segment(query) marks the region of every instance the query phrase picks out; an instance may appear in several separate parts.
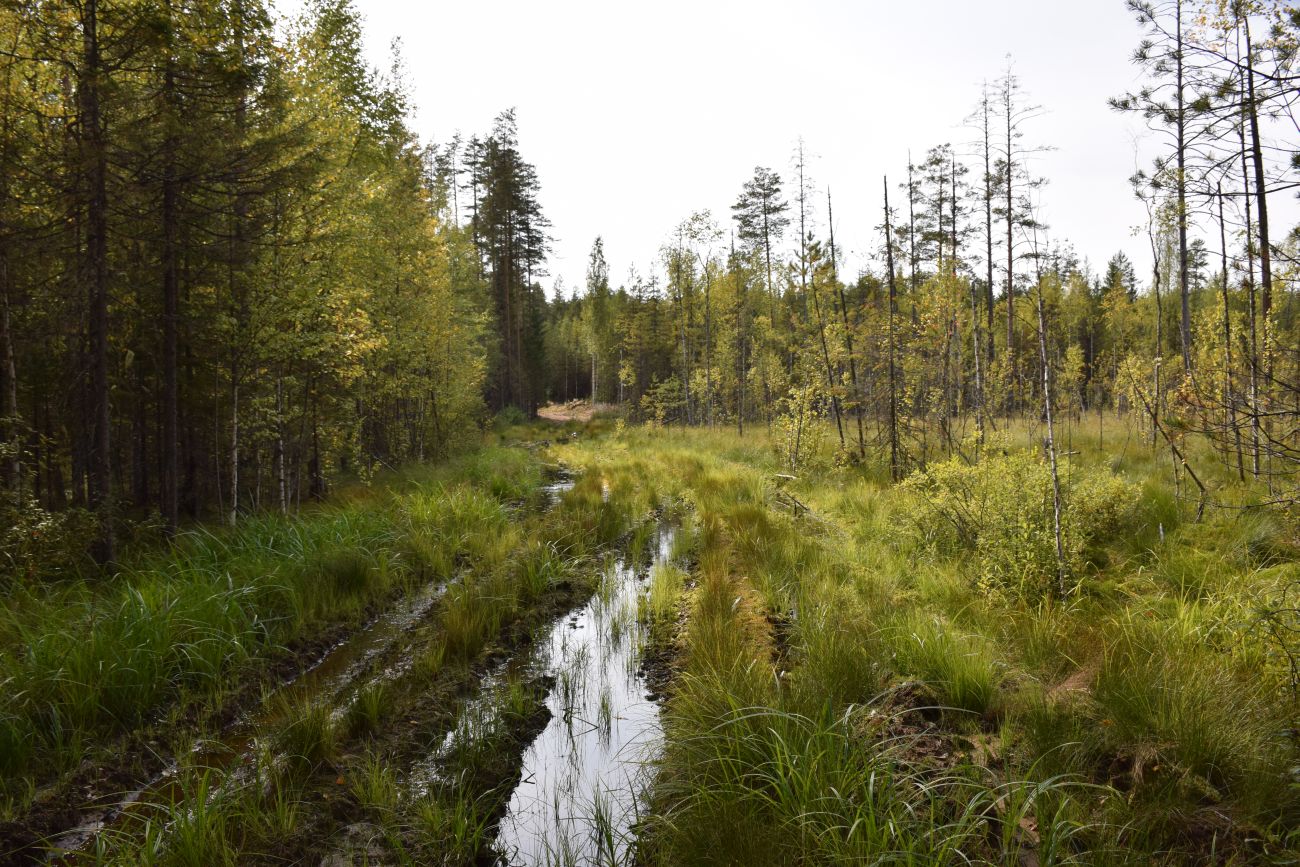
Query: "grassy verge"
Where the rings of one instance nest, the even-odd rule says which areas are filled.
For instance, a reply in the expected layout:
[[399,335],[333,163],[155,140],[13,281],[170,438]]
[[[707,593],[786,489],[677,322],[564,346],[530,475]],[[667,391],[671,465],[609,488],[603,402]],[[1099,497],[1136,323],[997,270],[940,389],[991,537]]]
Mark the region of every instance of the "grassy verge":
[[[1299,856],[1300,789],[1295,779],[1297,711],[1283,659],[1258,618],[1299,576],[1293,531],[1278,516],[1256,510],[1212,509],[1201,524],[1172,487],[1167,457],[1135,441],[1107,452],[1075,430],[1066,472],[1068,595],[1057,597],[1049,482],[1024,430],[1003,439],[979,467],[936,461],[926,475],[894,487],[865,472],[815,460],[790,481],[761,436],[640,429],[563,449],[562,458],[593,473],[612,465],[659,480],[694,509],[698,565],[691,581],[659,575],[644,615],[663,621],[676,603],[687,615],[676,635],[678,672],[668,705],[666,748],[640,857],[648,864],[900,863],[1269,863]],[[1218,501],[1245,505],[1264,493],[1216,479]]]
[[121,753],[122,734],[158,732],[155,751],[195,713],[210,714],[235,687],[293,646],[311,648],[332,628],[358,623],[377,602],[419,583],[447,579],[466,562],[499,562],[511,548],[511,512],[537,499],[544,473],[540,460],[525,450],[493,447],[443,466],[392,479],[385,485],[352,491],[296,517],[260,516],[245,519],[237,530],[187,532],[170,548],[128,563],[111,579],[15,588],[0,604],[0,815],[17,816],[30,807],[37,788],[103,754]]
[[[176,785],[107,832],[86,860],[93,863],[246,864],[297,862],[478,863],[489,857],[494,825],[518,781],[524,747],[548,720],[543,701],[549,684],[506,663],[522,657],[535,632],[597,591],[607,550],[639,535],[633,532],[659,503],[654,488],[639,477],[601,472],[581,477],[552,510],[514,514],[504,523],[479,514],[466,524],[468,544],[480,545],[436,608],[409,636],[408,659],[380,660],[364,684],[338,704],[326,696],[309,696],[275,714],[265,730],[255,733],[252,760],[216,771],[197,760],[186,762]],[[199,818],[204,827],[190,833]]]

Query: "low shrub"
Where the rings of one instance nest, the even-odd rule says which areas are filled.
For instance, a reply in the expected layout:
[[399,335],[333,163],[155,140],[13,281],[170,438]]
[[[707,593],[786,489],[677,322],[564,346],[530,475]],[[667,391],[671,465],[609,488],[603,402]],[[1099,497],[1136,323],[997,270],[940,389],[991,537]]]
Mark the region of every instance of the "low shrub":
[[[982,588],[1012,589],[1028,596],[1046,594],[1054,584],[1057,573],[1052,480],[1048,463],[1033,452],[1023,450],[1001,453],[991,452],[973,465],[955,457],[915,473],[904,482],[904,488],[914,494],[914,508],[903,513],[906,525],[932,548],[951,557],[974,553],[977,567],[973,572]],[[1105,547],[1112,536],[1135,522],[1139,514],[1140,487],[1105,469],[1071,467],[1066,463],[1062,468],[1063,509],[1062,532],[1066,571],[1076,582],[1105,561]]]
[[31,498],[0,494],[0,587],[15,581],[49,580],[74,575],[90,565],[87,555],[86,540],[97,535],[95,516],[83,509],[71,509],[58,512],[47,511]]

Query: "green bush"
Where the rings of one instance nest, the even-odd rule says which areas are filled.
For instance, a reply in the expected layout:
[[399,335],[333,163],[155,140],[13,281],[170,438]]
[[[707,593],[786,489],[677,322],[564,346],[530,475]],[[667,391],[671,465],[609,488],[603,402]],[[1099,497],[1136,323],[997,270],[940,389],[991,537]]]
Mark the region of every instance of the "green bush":
[[[1053,585],[1057,572],[1052,480],[1049,464],[1033,452],[1023,450],[989,454],[973,465],[955,458],[916,472],[904,482],[904,487],[915,495],[915,507],[904,513],[908,525],[931,547],[950,556],[976,555],[978,580],[983,587],[1017,590],[1027,595],[1044,593]],[[1140,487],[1107,470],[1072,468],[1065,462],[1060,468],[1063,501],[1062,532],[1067,574],[1076,582],[1104,560],[1105,547],[1110,538],[1137,520]]]
[[55,579],[76,573],[88,564],[86,539],[94,538],[97,533],[95,516],[82,509],[70,509],[59,512],[48,512],[30,497],[0,496],[0,585],[17,580]]

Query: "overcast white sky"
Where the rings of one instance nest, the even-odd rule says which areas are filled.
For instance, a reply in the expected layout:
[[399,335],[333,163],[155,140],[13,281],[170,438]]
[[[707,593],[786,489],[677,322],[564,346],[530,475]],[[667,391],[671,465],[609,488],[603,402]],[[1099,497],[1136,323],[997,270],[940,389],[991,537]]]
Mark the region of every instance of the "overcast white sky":
[[[1126,183],[1135,168],[1135,141],[1148,135],[1139,121],[1110,111],[1105,100],[1140,83],[1129,57],[1141,34],[1121,0],[744,0],[661,0],[652,4],[587,0],[475,0],[451,4],[405,0],[355,0],[365,19],[368,53],[375,67],[389,67],[391,42],[399,36],[417,111],[414,126],[423,137],[445,142],[454,132],[485,132],[501,109],[517,107],[522,153],[539,168],[543,208],[553,222],[554,253],[548,270],[570,288],[581,286],[591,242],[602,234],[614,282],[622,284],[630,265],[647,274],[674,226],[694,210],[709,209],[726,227],[731,204],[756,165],[771,166],[789,180],[792,151],[801,135],[813,157],[810,170],[820,189],[834,192],[836,243],[846,252],[845,273],[855,273],[879,242],[881,175],[888,173],[893,187],[905,174],[909,148],[917,160],[934,144],[969,142],[975,133],[962,124],[977,102],[981,81],[1001,75],[1009,52],[1028,95],[1048,112],[1028,127],[1025,141],[1057,148],[1039,159],[1036,171],[1051,180],[1041,199],[1052,239],[1068,239],[1096,271],[1120,248],[1129,253],[1142,277],[1151,271],[1145,238],[1132,235],[1145,216]],[[280,0],[280,9],[292,12],[301,0]],[[817,214],[824,231],[824,198]]]

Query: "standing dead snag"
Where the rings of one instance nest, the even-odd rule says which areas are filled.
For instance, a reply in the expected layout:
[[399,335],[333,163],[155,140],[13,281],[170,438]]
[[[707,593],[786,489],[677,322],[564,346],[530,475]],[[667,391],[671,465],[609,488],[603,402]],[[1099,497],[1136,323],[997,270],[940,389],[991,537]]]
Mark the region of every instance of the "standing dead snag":
[[897,408],[897,383],[895,353],[896,278],[894,265],[891,218],[888,196],[888,182],[886,177],[884,183],[885,238],[888,275],[888,369],[889,391],[889,434],[891,478],[897,482],[901,475],[899,459]]
[[1067,570],[1064,553],[1062,526],[1062,500],[1055,439],[1049,356],[1047,350],[1046,325],[1043,295],[1043,283],[1041,276],[1038,281],[1037,304],[1038,334],[1047,435],[1046,444],[1050,462],[1053,491],[1053,509],[1058,589],[1059,596],[1064,597],[1067,593]]

